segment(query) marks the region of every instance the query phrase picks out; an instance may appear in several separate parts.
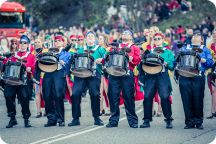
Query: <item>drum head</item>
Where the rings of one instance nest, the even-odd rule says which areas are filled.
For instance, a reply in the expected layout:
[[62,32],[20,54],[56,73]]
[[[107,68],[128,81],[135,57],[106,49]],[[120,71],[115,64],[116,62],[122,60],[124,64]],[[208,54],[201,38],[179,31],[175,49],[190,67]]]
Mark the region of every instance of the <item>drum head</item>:
[[15,79],[9,78],[5,79],[4,78],[4,82],[7,84],[16,86],[19,85],[23,85],[23,81]]
[[179,75],[186,77],[194,77],[199,75],[199,71],[197,70],[192,69],[194,70],[185,69],[181,69],[177,68],[175,69],[178,71]]
[[56,64],[49,65],[41,64],[43,63],[38,63],[38,67],[43,71],[46,72],[53,72],[57,70],[58,66],[58,64],[54,63]]
[[71,70],[72,74],[75,74],[73,75],[77,77],[84,78],[90,77],[94,74],[93,73],[92,71],[85,68],[81,69],[80,67],[79,69]]
[[147,73],[148,74],[157,74],[161,72],[163,68],[162,65],[148,66],[150,65],[143,64],[142,67],[143,71]]
[[106,72],[111,75],[114,76],[122,76],[126,75],[126,70],[123,69],[119,67],[108,67],[110,68],[106,68]]

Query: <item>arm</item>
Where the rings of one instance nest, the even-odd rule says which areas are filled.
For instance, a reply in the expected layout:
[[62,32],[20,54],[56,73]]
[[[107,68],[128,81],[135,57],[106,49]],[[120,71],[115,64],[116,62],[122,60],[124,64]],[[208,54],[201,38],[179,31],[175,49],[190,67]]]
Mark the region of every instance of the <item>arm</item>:
[[210,50],[208,48],[204,48],[206,49],[204,50],[206,62],[202,64],[207,68],[210,68],[213,64],[213,60]]
[[174,69],[174,64],[175,58],[173,53],[171,52],[173,51],[167,50],[167,56],[166,54],[164,60],[167,64],[167,67],[168,69],[173,71]]
[[127,55],[130,56],[134,57],[133,58],[132,62],[130,62],[130,64],[135,65],[135,66],[139,64],[141,59],[140,56],[140,50],[137,46],[133,45],[131,48],[131,52]]

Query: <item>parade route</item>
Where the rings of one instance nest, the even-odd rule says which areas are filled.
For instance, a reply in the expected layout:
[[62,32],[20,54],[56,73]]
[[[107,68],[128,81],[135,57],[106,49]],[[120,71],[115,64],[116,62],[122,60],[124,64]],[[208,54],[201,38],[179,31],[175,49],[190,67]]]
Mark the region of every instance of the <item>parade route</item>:
[[[158,143],[165,144],[205,144],[209,143],[213,140],[216,135],[216,118],[212,120],[206,119],[210,112],[210,103],[211,105],[209,89],[206,86],[204,105],[204,112],[205,116],[204,123],[204,130],[199,130],[195,129],[185,130],[183,129],[184,125],[184,118],[182,104],[179,92],[178,87],[174,82],[172,82],[174,91],[173,94],[173,103],[172,105],[174,122],[173,120],[174,129],[169,130],[165,128],[165,124],[162,117],[155,117],[151,124],[151,128],[143,129],[139,128],[137,129],[133,129],[128,126],[127,121],[125,116],[124,107],[121,107],[121,117],[118,128],[106,128],[105,125],[100,127],[93,125],[93,119],[91,115],[90,106],[89,96],[82,99],[82,116],[80,120],[81,124],[80,126],[70,127],[67,126],[71,119],[71,107],[69,103],[65,103],[66,116],[66,127],[52,127],[46,128],[42,126],[46,123],[46,117],[40,118],[39,119],[35,118],[36,113],[35,109],[35,105],[34,101],[31,101],[31,111],[32,115],[30,119],[33,127],[31,128],[23,128],[23,121],[22,117],[20,113],[20,107],[21,106],[17,105],[17,115],[18,125],[10,129],[6,129],[5,126],[8,122],[8,118],[6,112],[5,102],[2,93],[0,99],[0,113],[1,117],[0,126],[0,136],[6,143],[11,144],[47,144],[51,143],[62,144],[66,144],[70,143],[75,144],[102,144],[117,144],[121,143],[128,144],[154,144]],[[143,123],[142,122],[143,112],[142,105],[142,101],[138,101],[136,104],[137,114],[139,118],[139,124]],[[106,125],[108,121],[108,116],[101,116]]]

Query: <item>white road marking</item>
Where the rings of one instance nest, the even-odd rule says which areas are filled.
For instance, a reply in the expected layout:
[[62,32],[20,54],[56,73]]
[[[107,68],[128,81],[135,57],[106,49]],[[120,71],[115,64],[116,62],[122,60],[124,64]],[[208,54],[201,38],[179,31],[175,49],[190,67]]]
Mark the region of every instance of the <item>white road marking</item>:
[[[69,134],[69,136],[67,132],[67,134],[61,134],[51,137],[45,139],[41,139],[41,140],[30,143],[31,144],[48,144],[63,140],[76,136],[87,133],[93,131],[100,129],[105,127],[105,125],[103,126],[95,126],[97,127],[93,126],[95,127],[92,126],[86,127],[88,128],[90,127],[90,129],[85,130],[75,133]],[[143,111],[143,108],[141,108],[135,112],[137,113],[137,114]],[[122,117],[119,121],[122,121],[126,119],[126,116]],[[138,106],[136,107],[139,107],[142,103]],[[92,127],[94,128],[91,128]]]

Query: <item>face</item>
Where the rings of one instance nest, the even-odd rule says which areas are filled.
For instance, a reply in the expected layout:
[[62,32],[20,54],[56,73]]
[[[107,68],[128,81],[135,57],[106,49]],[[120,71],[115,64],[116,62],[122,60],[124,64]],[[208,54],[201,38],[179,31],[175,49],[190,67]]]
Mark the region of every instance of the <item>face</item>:
[[99,42],[100,47],[101,46],[104,45],[104,37],[103,36],[99,36],[98,40]]
[[164,40],[162,37],[163,36],[154,36],[153,40],[154,38],[154,43],[156,47],[162,47]]
[[130,33],[128,32],[123,32],[122,35],[122,42],[125,43],[123,42],[128,42],[132,40],[132,37]]
[[188,29],[187,31],[187,35],[190,36],[194,35],[193,34],[193,29]]
[[91,33],[87,35],[86,40],[86,41],[88,45],[94,45],[96,40],[95,35]]
[[201,45],[202,41],[202,39],[201,34],[197,33],[199,34],[194,34],[191,40],[192,44],[195,45]]
[[77,39],[76,38],[72,38],[71,41],[72,44],[76,44],[77,43]]
[[84,41],[84,39],[78,39],[78,43],[79,45],[83,45]]
[[14,40],[11,44],[12,48],[15,49],[16,49],[18,45],[16,41],[15,43]]
[[21,41],[20,44],[20,50],[22,51],[26,51],[28,47],[28,43],[24,41]]
[[144,35],[145,36],[147,37],[149,34],[149,30],[148,29],[144,29],[144,33],[143,31]]
[[54,44],[56,48],[62,48],[64,46],[64,42],[62,40],[58,39],[56,39]]
[[40,39],[36,39],[35,42],[35,48],[37,49],[38,48],[42,48],[42,43]]

